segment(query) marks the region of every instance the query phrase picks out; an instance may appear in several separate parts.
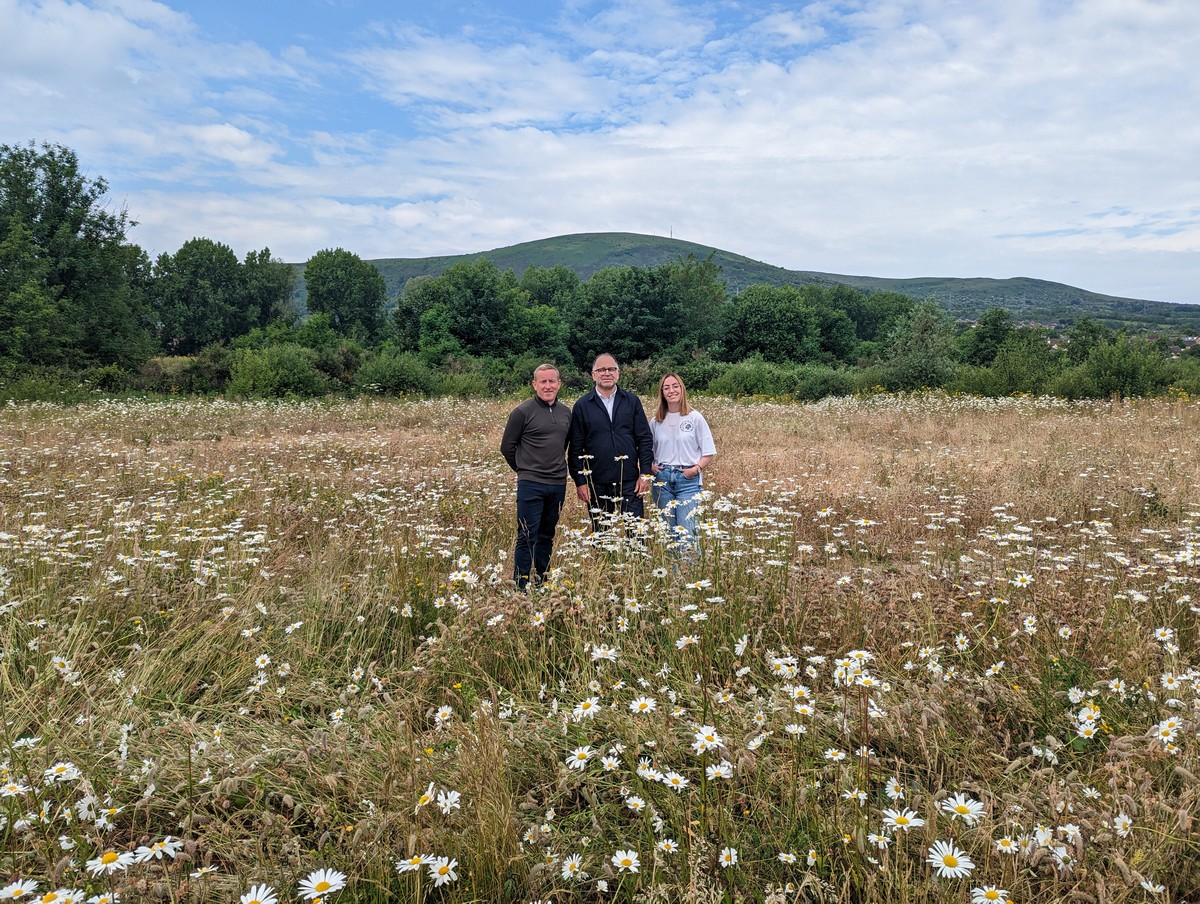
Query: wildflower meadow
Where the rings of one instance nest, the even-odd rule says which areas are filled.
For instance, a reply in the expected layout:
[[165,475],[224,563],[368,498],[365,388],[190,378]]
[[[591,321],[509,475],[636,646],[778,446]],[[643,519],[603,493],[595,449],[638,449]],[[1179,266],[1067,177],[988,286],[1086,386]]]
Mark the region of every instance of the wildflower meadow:
[[1200,656],[1200,404],[1191,401],[1077,402],[1036,398],[976,399],[930,394],[833,399],[808,406],[699,399],[720,451],[705,477],[697,557],[677,556],[655,517],[592,535],[582,506],[569,494],[547,583],[526,594],[511,582],[515,481],[497,451],[510,401],[234,402],[199,400],[8,404],[0,414],[0,900],[55,902],[715,901],[923,902],[1200,901]]

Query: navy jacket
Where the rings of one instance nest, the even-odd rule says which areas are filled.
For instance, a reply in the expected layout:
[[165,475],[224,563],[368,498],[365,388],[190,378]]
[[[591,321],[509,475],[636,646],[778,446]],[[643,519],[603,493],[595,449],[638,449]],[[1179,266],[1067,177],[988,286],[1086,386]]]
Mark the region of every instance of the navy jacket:
[[653,461],[653,437],[639,396],[617,387],[612,420],[594,389],[577,400],[572,411],[568,447],[568,465],[571,477],[576,485],[607,486],[622,484],[622,493],[633,494],[638,477],[643,474],[650,475]]

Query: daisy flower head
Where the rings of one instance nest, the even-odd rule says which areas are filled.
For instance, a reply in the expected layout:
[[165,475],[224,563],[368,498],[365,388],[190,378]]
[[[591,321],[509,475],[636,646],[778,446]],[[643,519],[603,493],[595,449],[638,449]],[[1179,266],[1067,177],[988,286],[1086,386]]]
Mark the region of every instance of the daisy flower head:
[[889,799],[894,802],[905,798],[905,792],[903,786],[897,777],[892,777],[886,782],[885,791]]
[[667,854],[676,854],[679,850],[679,845],[674,839],[666,838],[657,843],[656,847],[661,852]]
[[299,883],[298,895],[306,900],[318,899],[340,890],[345,887],[347,875],[335,870],[322,868],[312,872]]
[[566,759],[566,764],[569,768],[581,770],[585,767],[592,753],[591,747],[586,745],[575,748],[571,755]]
[[973,888],[971,898],[972,904],[1003,904],[1007,904],[1009,891],[990,885]]
[[0,889],[0,900],[17,900],[28,899],[35,892],[38,885],[37,880],[17,880]]
[[705,725],[696,730],[692,746],[695,752],[702,753],[722,746],[724,742],[713,726]]
[[41,904],[82,904],[87,894],[81,889],[60,888],[47,893],[36,899]]
[[957,793],[941,803],[940,808],[954,819],[961,819],[968,825],[974,825],[982,817],[984,806],[981,802],[968,797],[961,793]]
[[574,708],[572,714],[573,718],[577,721],[594,717],[600,706],[600,702],[599,697],[592,696],[580,701]]
[[135,862],[135,854],[131,852],[119,852],[111,850],[103,853],[87,862],[86,867],[93,875],[110,875],[126,869]]
[[639,869],[640,863],[637,852],[630,850],[617,850],[611,858],[612,865],[622,872],[627,871],[636,873]]
[[675,771],[668,771],[661,781],[677,793],[682,793],[685,788],[689,785],[689,780],[681,774]]
[[883,811],[884,821],[884,827],[893,833],[921,827],[925,824],[925,820],[919,817],[915,811],[906,808],[904,809],[887,809]]
[[565,858],[561,866],[561,875],[564,880],[579,880],[586,878],[586,874],[583,870],[582,865],[582,857],[578,854],[572,854]]
[[1112,825],[1113,830],[1122,838],[1127,837],[1131,832],[1133,828],[1133,821],[1126,813],[1121,813],[1113,818]]
[[719,764],[712,764],[706,767],[706,777],[711,781],[732,779],[733,775],[733,766],[728,760],[724,760]]
[[414,809],[414,814],[422,808],[435,800],[435,784],[431,781],[426,790],[419,798]]
[[639,696],[630,702],[629,707],[631,712],[638,714],[646,714],[654,711],[657,707],[657,703],[654,698],[646,696]]
[[448,884],[457,880],[457,874],[455,870],[458,864],[457,860],[444,857],[437,857],[428,864],[428,871],[430,878],[434,882],[435,888]]
[[431,863],[433,859],[431,855],[421,854],[415,854],[406,860],[400,861],[395,861],[395,867],[398,873],[402,874],[417,871],[422,867]]
[[438,792],[437,801],[437,805],[439,809],[444,815],[449,815],[454,809],[461,809],[461,793],[455,790],[442,789]]
[[726,847],[720,851],[718,862],[721,868],[725,869],[734,866],[738,863],[738,852],[736,848]]
[[274,888],[266,885],[256,884],[240,897],[239,904],[277,904],[277,896]]
[[934,869],[939,878],[961,878],[967,876],[973,870],[975,865],[965,852],[957,848],[953,841],[944,841],[938,840],[929,848],[926,860]]

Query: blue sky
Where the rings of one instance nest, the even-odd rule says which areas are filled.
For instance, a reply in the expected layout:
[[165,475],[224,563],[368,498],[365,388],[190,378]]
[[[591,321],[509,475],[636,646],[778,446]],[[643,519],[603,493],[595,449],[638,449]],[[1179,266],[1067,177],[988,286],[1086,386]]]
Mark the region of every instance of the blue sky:
[[774,3],[744,0],[601,2],[458,2],[55,0],[0,0],[0,143],[58,142],[75,150],[88,174],[108,180],[111,202],[139,221],[129,237],[155,255],[200,235],[230,244],[239,255],[264,247],[288,261],[303,261],[322,248],[344,247],[368,259],[476,252],[565,233],[615,230],[674,236],[790,268],[879,276],[1032,276],[1116,295],[1200,303],[1200,4],[1192,0],[874,0]]

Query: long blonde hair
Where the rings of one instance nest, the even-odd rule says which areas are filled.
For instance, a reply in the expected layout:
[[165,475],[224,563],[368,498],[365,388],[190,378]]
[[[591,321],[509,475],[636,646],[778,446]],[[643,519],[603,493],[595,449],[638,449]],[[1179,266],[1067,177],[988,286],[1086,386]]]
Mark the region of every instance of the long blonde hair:
[[679,408],[680,415],[686,415],[691,412],[687,397],[686,387],[682,378],[677,374],[672,372],[664,375],[660,381],[659,388],[659,396],[656,420],[660,423],[664,422],[668,413],[668,405],[663,392],[663,385],[667,379],[672,378],[677,379],[681,390]]

